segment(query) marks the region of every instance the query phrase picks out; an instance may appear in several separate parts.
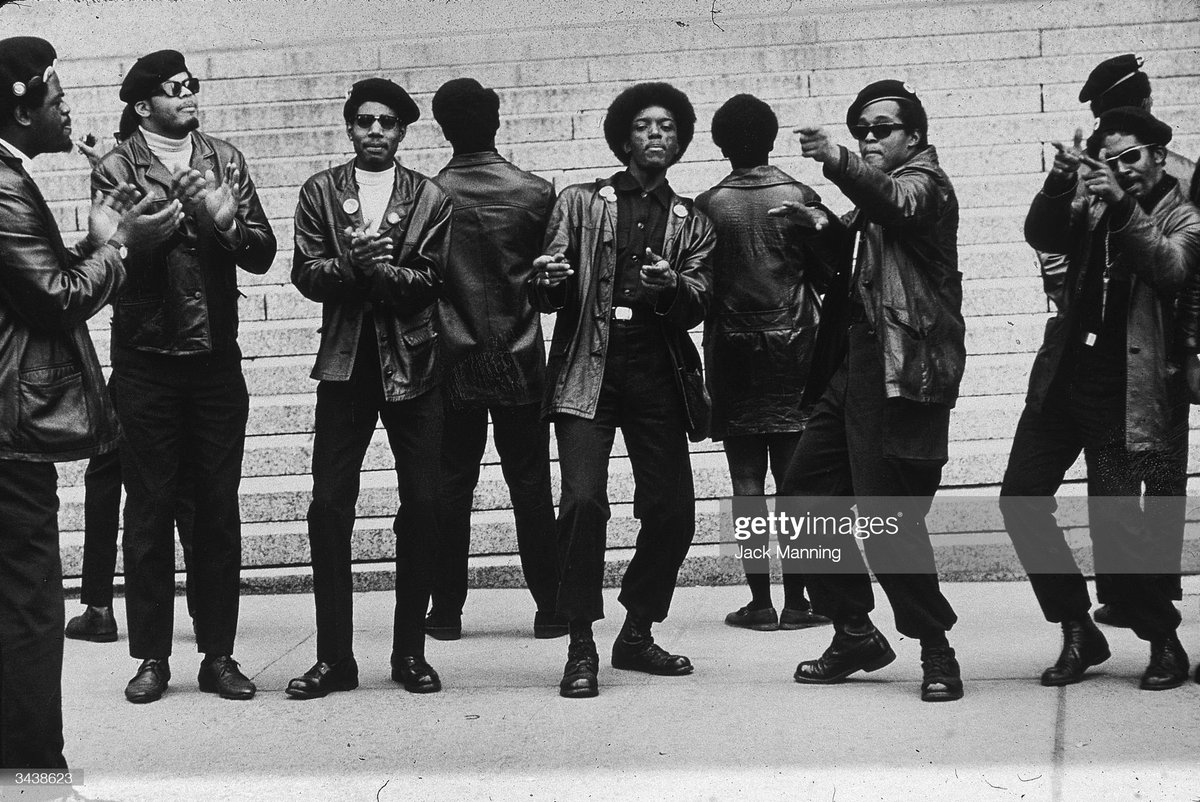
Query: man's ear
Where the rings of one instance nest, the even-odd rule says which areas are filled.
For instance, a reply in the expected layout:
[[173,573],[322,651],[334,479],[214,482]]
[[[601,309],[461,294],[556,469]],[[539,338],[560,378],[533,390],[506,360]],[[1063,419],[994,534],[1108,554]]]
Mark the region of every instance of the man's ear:
[[18,104],[12,109],[12,117],[19,126],[26,127],[32,125],[33,110],[24,105]]
[[151,106],[149,100],[140,100],[135,102],[134,109],[138,116],[144,119],[149,118],[152,112]]
[[398,133],[397,144],[402,143],[406,137],[408,126],[406,125],[398,125]]
[[1154,163],[1159,166],[1165,166],[1167,154],[1167,150],[1164,146],[1156,145],[1151,148],[1151,152],[1153,155]]

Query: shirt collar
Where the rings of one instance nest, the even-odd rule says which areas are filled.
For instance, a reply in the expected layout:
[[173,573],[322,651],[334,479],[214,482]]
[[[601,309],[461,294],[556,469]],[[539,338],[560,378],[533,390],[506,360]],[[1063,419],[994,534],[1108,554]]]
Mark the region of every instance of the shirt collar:
[[[642,193],[642,187],[627,169],[615,175],[611,181],[617,193],[627,194]],[[669,209],[674,194],[668,182],[665,181],[647,194],[652,197],[665,209]]]
[[23,168],[28,166],[28,162],[30,162],[30,157],[6,140],[0,137],[0,145],[3,145],[15,157],[21,161]]

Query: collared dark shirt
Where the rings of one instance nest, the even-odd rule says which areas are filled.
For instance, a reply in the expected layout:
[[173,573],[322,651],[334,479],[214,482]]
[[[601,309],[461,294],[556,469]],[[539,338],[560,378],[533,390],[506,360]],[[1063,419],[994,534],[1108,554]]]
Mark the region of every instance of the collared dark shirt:
[[615,175],[612,182],[617,198],[617,221],[615,246],[617,254],[613,301],[613,306],[653,306],[657,295],[643,288],[640,279],[640,270],[645,261],[645,252],[648,247],[657,255],[662,255],[667,223],[673,191],[665,181],[653,191],[645,192],[635,178],[627,170]]

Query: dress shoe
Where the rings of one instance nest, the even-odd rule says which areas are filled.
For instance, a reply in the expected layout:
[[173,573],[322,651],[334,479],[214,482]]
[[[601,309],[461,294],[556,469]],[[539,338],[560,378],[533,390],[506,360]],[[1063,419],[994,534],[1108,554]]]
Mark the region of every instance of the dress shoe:
[[730,613],[724,619],[726,625],[734,627],[748,629],[756,631],[776,631],[779,627],[779,619],[776,609],[772,606],[764,608],[754,609],[748,606],[744,606],[738,610]]
[[961,678],[960,670],[953,647],[947,646],[922,646],[921,655],[923,678],[921,689],[921,700],[927,702],[957,701],[963,697],[963,684]]
[[1189,671],[1189,659],[1176,634],[1172,633],[1169,637],[1157,639],[1151,642],[1151,655],[1149,664],[1142,676],[1139,687],[1143,690],[1165,690],[1178,687],[1186,681]]
[[661,676],[680,676],[692,673],[693,667],[688,658],[681,655],[670,654],[655,643],[648,623],[627,619],[612,648],[612,664],[615,669],[633,670]]
[[218,693],[223,699],[246,700],[253,698],[256,691],[256,685],[240,671],[238,662],[228,655],[219,655],[215,656],[206,656],[201,663],[197,678],[200,690],[209,693]]
[[535,614],[533,629],[535,639],[552,639],[566,636],[569,630],[567,618],[554,613],[548,613],[538,610]]
[[136,674],[129,682],[125,690],[126,699],[133,703],[146,703],[155,701],[161,698],[167,688],[171,674],[168,661],[165,657],[161,659],[144,659]]
[[83,613],[70,619],[65,628],[65,636],[72,639],[96,642],[115,642],[118,638],[117,625],[110,607],[97,607],[88,605]]
[[836,631],[830,645],[819,659],[799,663],[794,676],[795,681],[800,683],[823,684],[837,683],[859,670],[875,671],[891,663],[895,658],[895,654],[884,636],[872,626],[868,631],[852,634],[840,628]]
[[598,695],[598,673],[599,659],[594,640],[573,640],[568,646],[568,657],[560,684],[560,696],[567,698],[590,698]]
[[400,683],[409,693],[431,693],[440,691],[442,687],[437,672],[427,663],[422,656],[405,656],[393,657],[391,677],[393,681]]
[[285,690],[288,696],[297,699],[308,699],[321,698],[332,692],[353,690],[358,687],[358,667],[356,661],[352,656],[331,664],[318,661],[315,665],[302,675],[291,680]]
[[1084,671],[1107,660],[1111,655],[1106,639],[1090,618],[1086,617],[1082,619],[1062,622],[1063,636],[1063,647],[1057,662],[1042,673],[1041,682],[1042,686],[1055,687],[1078,683],[1082,679]]
[[1109,605],[1105,604],[1097,608],[1092,615],[1094,621],[1098,624],[1119,628],[1130,628],[1130,624],[1120,612]]
[[818,614],[809,609],[794,609],[785,607],[780,614],[778,629],[783,630],[796,630],[819,626],[829,625],[831,621],[828,617]]
[[428,636],[441,641],[450,641],[460,639],[462,633],[461,614],[450,616],[433,611],[427,616],[425,622],[425,631]]

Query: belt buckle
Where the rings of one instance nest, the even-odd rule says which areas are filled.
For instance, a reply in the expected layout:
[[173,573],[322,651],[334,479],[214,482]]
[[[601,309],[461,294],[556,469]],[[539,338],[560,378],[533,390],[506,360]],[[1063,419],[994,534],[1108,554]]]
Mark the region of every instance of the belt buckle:
[[633,316],[633,309],[630,307],[618,306],[613,308],[612,312],[614,320],[626,321],[631,320]]

